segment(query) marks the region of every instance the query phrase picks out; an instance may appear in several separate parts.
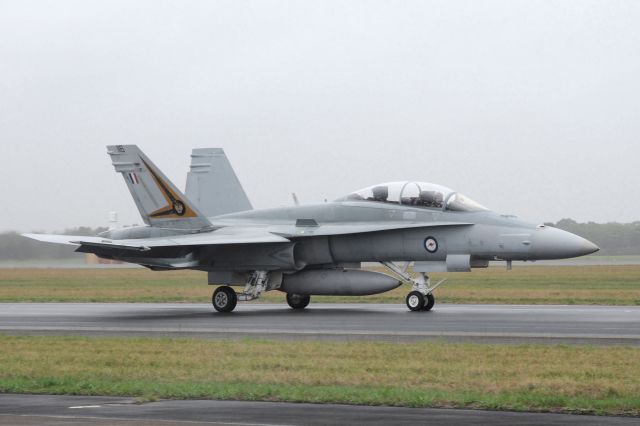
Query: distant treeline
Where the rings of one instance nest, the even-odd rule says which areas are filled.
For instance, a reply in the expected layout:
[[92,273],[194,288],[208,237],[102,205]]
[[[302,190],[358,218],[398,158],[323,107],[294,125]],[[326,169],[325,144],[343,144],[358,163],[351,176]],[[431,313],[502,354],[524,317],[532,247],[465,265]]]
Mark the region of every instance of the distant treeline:
[[600,247],[599,255],[640,255],[640,221],[636,221],[631,223],[616,223],[616,222],[601,224],[592,222],[584,223],[578,223],[571,219],[563,219],[554,224],[550,223],[545,224],[552,226],[568,231],[581,236],[591,241]]
[[[78,246],[45,243],[26,238],[15,232],[0,233],[0,261],[23,260],[54,259],[68,259],[80,255],[73,253]],[[108,229],[106,228],[77,227],[79,228],[68,229],[61,233],[68,235],[72,235],[93,236]]]
[[[640,221],[629,223],[611,223],[601,224],[592,222],[584,223],[578,223],[571,219],[563,219],[555,223],[546,223],[546,225],[553,226],[579,235],[597,244],[601,249],[598,255],[640,255]],[[0,261],[51,259],[66,259],[74,257],[75,246],[44,243],[28,239],[15,232],[0,233]],[[98,228],[81,227],[65,230],[63,234],[91,236],[107,230],[107,228]]]

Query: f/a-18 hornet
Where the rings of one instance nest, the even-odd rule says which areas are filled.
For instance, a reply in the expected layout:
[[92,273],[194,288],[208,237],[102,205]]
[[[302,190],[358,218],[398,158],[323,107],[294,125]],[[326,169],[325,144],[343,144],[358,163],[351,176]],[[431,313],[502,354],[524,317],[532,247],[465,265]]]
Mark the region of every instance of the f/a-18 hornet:
[[[312,295],[369,295],[389,291],[408,281],[412,286],[405,303],[411,311],[429,311],[435,306],[433,292],[443,281],[431,284],[428,274],[434,272],[469,272],[473,268],[486,268],[491,261],[506,261],[509,268],[514,260],[528,261],[576,257],[596,252],[598,247],[586,239],[552,227],[527,223],[489,210],[460,193],[439,185],[420,182],[397,182],[383,183],[353,192],[332,202],[317,204],[254,210],[222,149],[194,149],[185,196],[136,145],[108,146],[115,170],[121,173],[146,225],[107,231],[95,237],[35,234],[24,235],[38,240],[79,246],[76,251],[142,265],[153,270],[193,269],[208,272],[208,283],[217,285],[211,300],[216,311],[231,312],[238,302],[257,299],[265,291],[278,290],[285,293],[288,304],[294,309],[305,309]],[[385,266],[391,275],[359,268],[362,262],[377,262]],[[415,275],[407,273],[412,262]],[[237,293],[231,286],[244,287]]]

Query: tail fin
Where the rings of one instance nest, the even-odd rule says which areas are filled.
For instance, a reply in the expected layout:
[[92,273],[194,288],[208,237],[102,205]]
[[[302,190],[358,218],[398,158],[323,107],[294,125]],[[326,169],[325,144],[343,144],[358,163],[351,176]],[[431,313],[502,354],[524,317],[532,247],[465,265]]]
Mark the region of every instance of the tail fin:
[[201,149],[193,149],[191,156],[191,167],[187,177],[186,194],[198,207],[203,213],[210,217],[242,211],[251,210],[252,206],[222,148],[203,148]]
[[118,145],[107,147],[115,170],[122,174],[144,221],[147,225],[164,228],[191,230],[201,230],[211,227],[211,223],[167,178],[136,145]]

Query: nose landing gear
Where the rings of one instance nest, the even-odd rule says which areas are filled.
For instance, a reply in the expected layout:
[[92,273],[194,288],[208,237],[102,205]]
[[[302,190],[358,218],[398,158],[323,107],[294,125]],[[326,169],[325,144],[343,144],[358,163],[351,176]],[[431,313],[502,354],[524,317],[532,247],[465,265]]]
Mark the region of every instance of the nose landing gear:
[[429,311],[435,306],[435,297],[432,295],[434,290],[446,281],[446,278],[441,280],[433,286],[430,286],[430,279],[427,274],[421,272],[417,278],[412,277],[407,273],[408,263],[402,269],[400,268],[392,262],[380,262],[405,281],[413,283],[412,290],[406,297],[406,302],[408,309],[415,312],[420,311]]
[[409,293],[406,298],[406,303],[408,308],[412,311],[430,311],[433,307],[435,303],[435,298],[431,292],[425,295],[419,291],[415,290]]
[[423,294],[418,291],[411,291],[406,298],[406,303],[408,308],[412,311],[419,311],[423,310],[425,303],[425,298]]
[[426,311],[430,311],[433,307],[435,304],[435,298],[432,293],[430,293],[426,295],[425,305],[424,303],[423,310]]

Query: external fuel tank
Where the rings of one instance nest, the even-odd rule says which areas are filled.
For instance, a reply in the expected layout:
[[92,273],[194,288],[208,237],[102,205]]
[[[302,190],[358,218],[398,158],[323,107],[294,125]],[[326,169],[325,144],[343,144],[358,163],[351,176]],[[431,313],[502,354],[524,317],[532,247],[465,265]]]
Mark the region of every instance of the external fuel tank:
[[319,269],[315,270],[305,270],[292,274],[285,274],[279,290],[289,293],[304,295],[347,295],[351,296],[376,294],[385,292],[396,288],[403,283],[399,280],[382,273],[355,269]]

